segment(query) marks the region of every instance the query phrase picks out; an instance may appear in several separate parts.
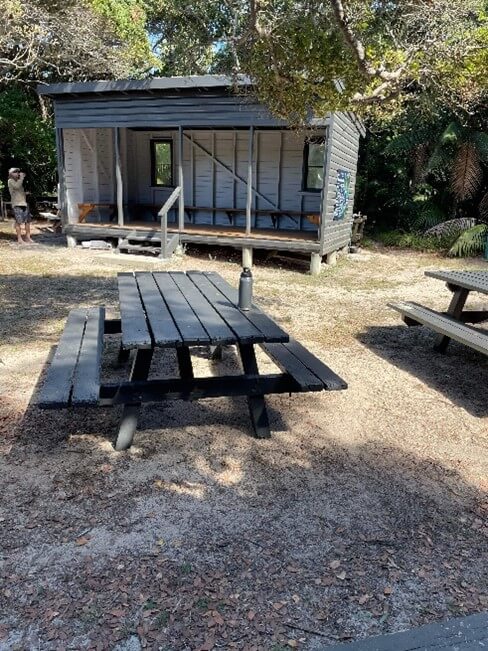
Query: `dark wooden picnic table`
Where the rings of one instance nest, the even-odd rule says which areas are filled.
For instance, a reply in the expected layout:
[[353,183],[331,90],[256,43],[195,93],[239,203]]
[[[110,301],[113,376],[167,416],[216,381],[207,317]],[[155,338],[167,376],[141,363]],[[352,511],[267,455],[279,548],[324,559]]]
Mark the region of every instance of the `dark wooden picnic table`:
[[488,310],[465,310],[465,305],[470,292],[488,294],[488,270],[468,271],[426,271],[425,275],[445,282],[453,294],[447,312],[437,312],[414,302],[406,302],[390,304],[389,305],[401,313],[406,324],[410,326],[425,325],[439,334],[435,347],[438,352],[445,352],[451,339],[458,341],[488,356],[488,332],[466,324],[477,324],[488,321]]
[[[238,309],[238,292],[219,275],[212,272],[148,272],[122,273],[118,275],[120,319],[105,319],[104,308],[72,311],[46,379],[39,402],[40,407],[51,408],[95,405],[108,406],[123,404],[124,408],[115,446],[118,451],[130,447],[136,429],[141,403],[177,399],[189,400],[228,396],[246,396],[255,437],[262,438],[270,437],[269,423],[264,396],[268,394],[345,389],[347,384],[318,358],[291,337],[255,304],[248,312]],[[241,361],[243,373],[238,375],[194,377],[191,349],[196,346],[218,347],[235,344]],[[100,367],[104,336],[119,333],[121,337],[119,358],[123,363],[132,355],[129,377],[125,382],[100,383]],[[156,348],[175,349],[180,377],[148,379],[151,362]],[[257,364],[255,345],[260,346],[283,372],[262,375]]]

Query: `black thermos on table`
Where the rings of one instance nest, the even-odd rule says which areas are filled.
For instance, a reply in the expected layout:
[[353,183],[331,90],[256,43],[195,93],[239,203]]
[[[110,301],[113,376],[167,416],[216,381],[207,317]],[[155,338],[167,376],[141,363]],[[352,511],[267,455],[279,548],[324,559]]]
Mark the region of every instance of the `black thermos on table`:
[[249,268],[245,267],[241,273],[240,277],[239,286],[239,290],[238,307],[242,310],[249,310],[252,305],[252,290],[253,280],[251,271]]

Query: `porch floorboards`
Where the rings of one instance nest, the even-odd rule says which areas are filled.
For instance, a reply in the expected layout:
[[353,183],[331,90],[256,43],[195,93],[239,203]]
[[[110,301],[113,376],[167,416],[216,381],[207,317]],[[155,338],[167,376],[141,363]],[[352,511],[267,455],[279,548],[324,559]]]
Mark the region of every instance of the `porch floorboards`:
[[[181,243],[198,243],[202,244],[232,246],[239,248],[243,246],[251,246],[255,248],[302,251],[307,252],[318,252],[320,248],[320,243],[315,232],[277,230],[273,229],[253,229],[250,234],[246,234],[243,228],[228,226],[198,225],[186,224],[181,234]],[[110,223],[97,223],[67,224],[64,228],[65,233],[77,239],[102,238],[124,238],[131,236],[147,241],[159,242],[161,231],[156,222],[131,222],[122,226]],[[178,233],[178,227],[168,223],[168,233]]]

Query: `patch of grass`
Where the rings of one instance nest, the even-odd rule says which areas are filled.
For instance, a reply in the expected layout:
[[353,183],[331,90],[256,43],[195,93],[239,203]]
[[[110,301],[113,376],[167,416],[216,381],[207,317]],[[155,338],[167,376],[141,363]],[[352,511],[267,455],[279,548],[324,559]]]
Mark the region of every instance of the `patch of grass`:
[[181,574],[185,575],[189,575],[191,573],[192,569],[192,568],[191,564],[187,563],[185,563],[181,565],[180,570]]
[[200,598],[195,602],[196,607],[202,610],[207,610],[209,602],[208,601],[206,598]]
[[169,612],[166,610],[164,610],[159,613],[155,619],[155,623],[157,627],[157,628],[161,629],[166,627],[169,621]]
[[157,603],[152,599],[150,598],[144,603],[143,608],[145,610],[153,610],[157,608]]

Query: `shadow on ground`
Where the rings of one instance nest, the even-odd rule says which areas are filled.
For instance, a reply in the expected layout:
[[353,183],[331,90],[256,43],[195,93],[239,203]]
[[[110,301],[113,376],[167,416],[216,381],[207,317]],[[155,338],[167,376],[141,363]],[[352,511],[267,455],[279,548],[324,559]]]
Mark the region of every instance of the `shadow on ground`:
[[80,306],[91,306],[117,304],[117,282],[115,277],[109,278],[90,275],[54,275],[18,274],[18,275],[0,275],[0,303],[2,314],[0,333],[2,344],[17,342],[27,343],[48,336],[50,332],[44,332],[44,326],[53,320],[66,318],[70,309]]
[[[89,648],[91,642],[109,650],[132,638],[149,648],[194,649],[227,648],[268,650],[290,648],[289,639],[300,640],[299,648],[316,651],[335,640],[394,631],[460,614],[479,612],[486,604],[488,531],[482,520],[488,496],[440,464],[380,443],[347,446],[331,436],[275,435],[271,441],[254,441],[241,434],[232,423],[216,434],[211,421],[183,430],[164,428],[155,443],[153,433],[142,433],[140,444],[143,449],[152,438],[149,455],[108,453],[89,439],[60,443],[54,431],[40,427],[47,446],[33,453],[20,439],[11,452],[12,480],[4,489],[3,563],[0,578],[9,583],[8,597],[0,592],[0,605],[12,631],[21,631],[22,648],[52,649],[58,639],[75,648]],[[85,426],[99,426],[82,418]]]
[[442,354],[432,350],[437,336],[426,328],[420,327],[392,326],[374,326],[359,334],[358,339],[376,354],[398,367],[408,372],[446,397],[451,401],[477,417],[486,417],[488,413],[487,389],[488,375],[488,367],[487,358],[480,353],[451,340],[447,353]]

